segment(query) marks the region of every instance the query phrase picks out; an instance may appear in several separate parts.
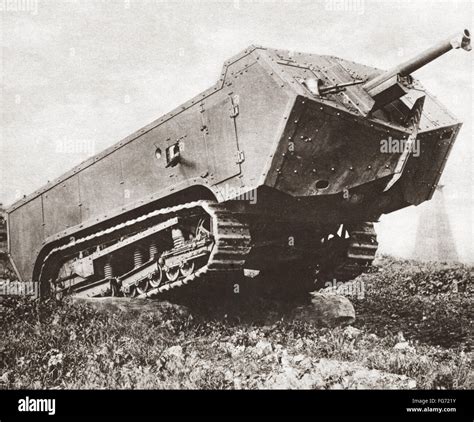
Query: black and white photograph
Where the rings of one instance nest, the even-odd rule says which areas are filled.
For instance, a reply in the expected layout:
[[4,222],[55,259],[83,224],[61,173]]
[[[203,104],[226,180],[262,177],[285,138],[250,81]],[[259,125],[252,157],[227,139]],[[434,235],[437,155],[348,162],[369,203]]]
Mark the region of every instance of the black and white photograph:
[[191,402],[228,404],[230,413],[243,410],[245,400],[223,390],[245,390],[249,400],[278,413],[290,396],[317,417],[328,414],[416,420],[473,420],[474,409],[468,395],[473,390],[474,228],[473,52],[471,46],[473,2],[463,0],[0,0],[0,421],[52,419],[65,420],[74,415],[104,417],[159,415],[161,406],[194,412]]

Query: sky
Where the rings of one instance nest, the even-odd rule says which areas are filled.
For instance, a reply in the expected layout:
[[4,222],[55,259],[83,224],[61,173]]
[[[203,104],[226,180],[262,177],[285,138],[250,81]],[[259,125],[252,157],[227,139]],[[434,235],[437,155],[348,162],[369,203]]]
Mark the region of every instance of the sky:
[[[258,0],[205,1],[177,0],[95,0],[0,0],[0,202],[7,205],[40,187],[90,156],[113,144],[212,85],[218,78],[224,61],[252,44],[319,54],[328,54],[385,69],[407,59],[442,39],[472,26],[472,3],[468,1],[448,1],[288,0],[284,1]],[[473,53],[455,50],[413,74],[450,110],[464,123],[441,180],[448,218],[458,254],[463,261],[474,262],[474,164],[472,118]],[[430,202],[383,216],[377,226],[381,252],[409,258],[414,250],[418,220]]]

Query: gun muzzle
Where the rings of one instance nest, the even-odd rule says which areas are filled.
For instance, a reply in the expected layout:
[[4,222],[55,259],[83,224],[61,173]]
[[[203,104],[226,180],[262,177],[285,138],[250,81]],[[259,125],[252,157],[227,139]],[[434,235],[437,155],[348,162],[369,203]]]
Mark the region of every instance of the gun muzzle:
[[394,68],[368,80],[363,86],[370,95],[373,89],[374,89],[396,75],[406,76],[419,69],[452,49],[456,49],[461,48],[467,51],[471,51],[470,35],[469,31],[466,29],[458,34],[443,41],[428,49],[411,59],[395,67]]

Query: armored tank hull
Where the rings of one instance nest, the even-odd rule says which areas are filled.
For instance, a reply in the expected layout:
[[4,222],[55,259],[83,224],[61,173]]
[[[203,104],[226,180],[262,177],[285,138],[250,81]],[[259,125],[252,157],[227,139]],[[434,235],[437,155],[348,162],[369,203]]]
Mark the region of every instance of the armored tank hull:
[[[343,281],[364,272],[374,258],[377,246],[373,224],[381,215],[431,199],[461,125],[420,83],[399,69],[393,74],[335,57],[298,53],[252,46],[225,62],[219,81],[209,89],[11,206],[7,211],[9,255],[19,278],[41,282],[43,292],[60,294],[152,296],[212,277],[217,281],[240,276],[244,269],[268,271],[311,266],[311,279],[331,276]],[[462,34],[465,49],[468,32]],[[389,145],[405,145],[396,149]]]

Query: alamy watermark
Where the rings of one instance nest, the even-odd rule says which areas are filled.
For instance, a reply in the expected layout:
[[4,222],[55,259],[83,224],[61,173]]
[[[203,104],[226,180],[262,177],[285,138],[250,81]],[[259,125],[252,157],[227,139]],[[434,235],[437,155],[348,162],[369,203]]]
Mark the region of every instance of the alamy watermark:
[[402,153],[406,152],[411,153],[413,157],[419,157],[421,152],[420,147],[420,142],[418,138],[414,139],[399,139],[393,138],[389,135],[388,139],[382,139],[380,142],[380,152],[389,154]]
[[23,282],[13,281],[11,282],[6,282],[0,283],[0,296],[29,296],[38,297],[39,293],[39,283],[31,281],[29,282]]
[[324,289],[327,289],[325,293],[344,295],[342,296],[354,297],[360,300],[365,298],[365,284],[363,281],[351,282],[344,282],[334,279],[331,281],[327,281],[324,286]]
[[55,403],[55,399],[37,399],[26,396],[25,398],[19,399],[18,404],[18,412],[43,412],[49,415],[55,415],[55,410],[56,408]]
[[344,12],[354,12],[360,15],[365,12],[365,0],[325,0],[325,10],[329,11]]
[[0,0],[0,12],[25,12],[30,13],[33,15],[38,15],[38,0]]
[[220,191],[226,200],[232,200],[243,201],[247,202],[252,205],[255,205],[257,202],[257,190],[255,189],[247,190],[227,184],[224,184],[224,188]]
[[56,140],[55,146],[55,150],[57,153],[68,154],[81,154],[94,155],[96,148],[95,141],[91,139],[63,139],[61,140]]

